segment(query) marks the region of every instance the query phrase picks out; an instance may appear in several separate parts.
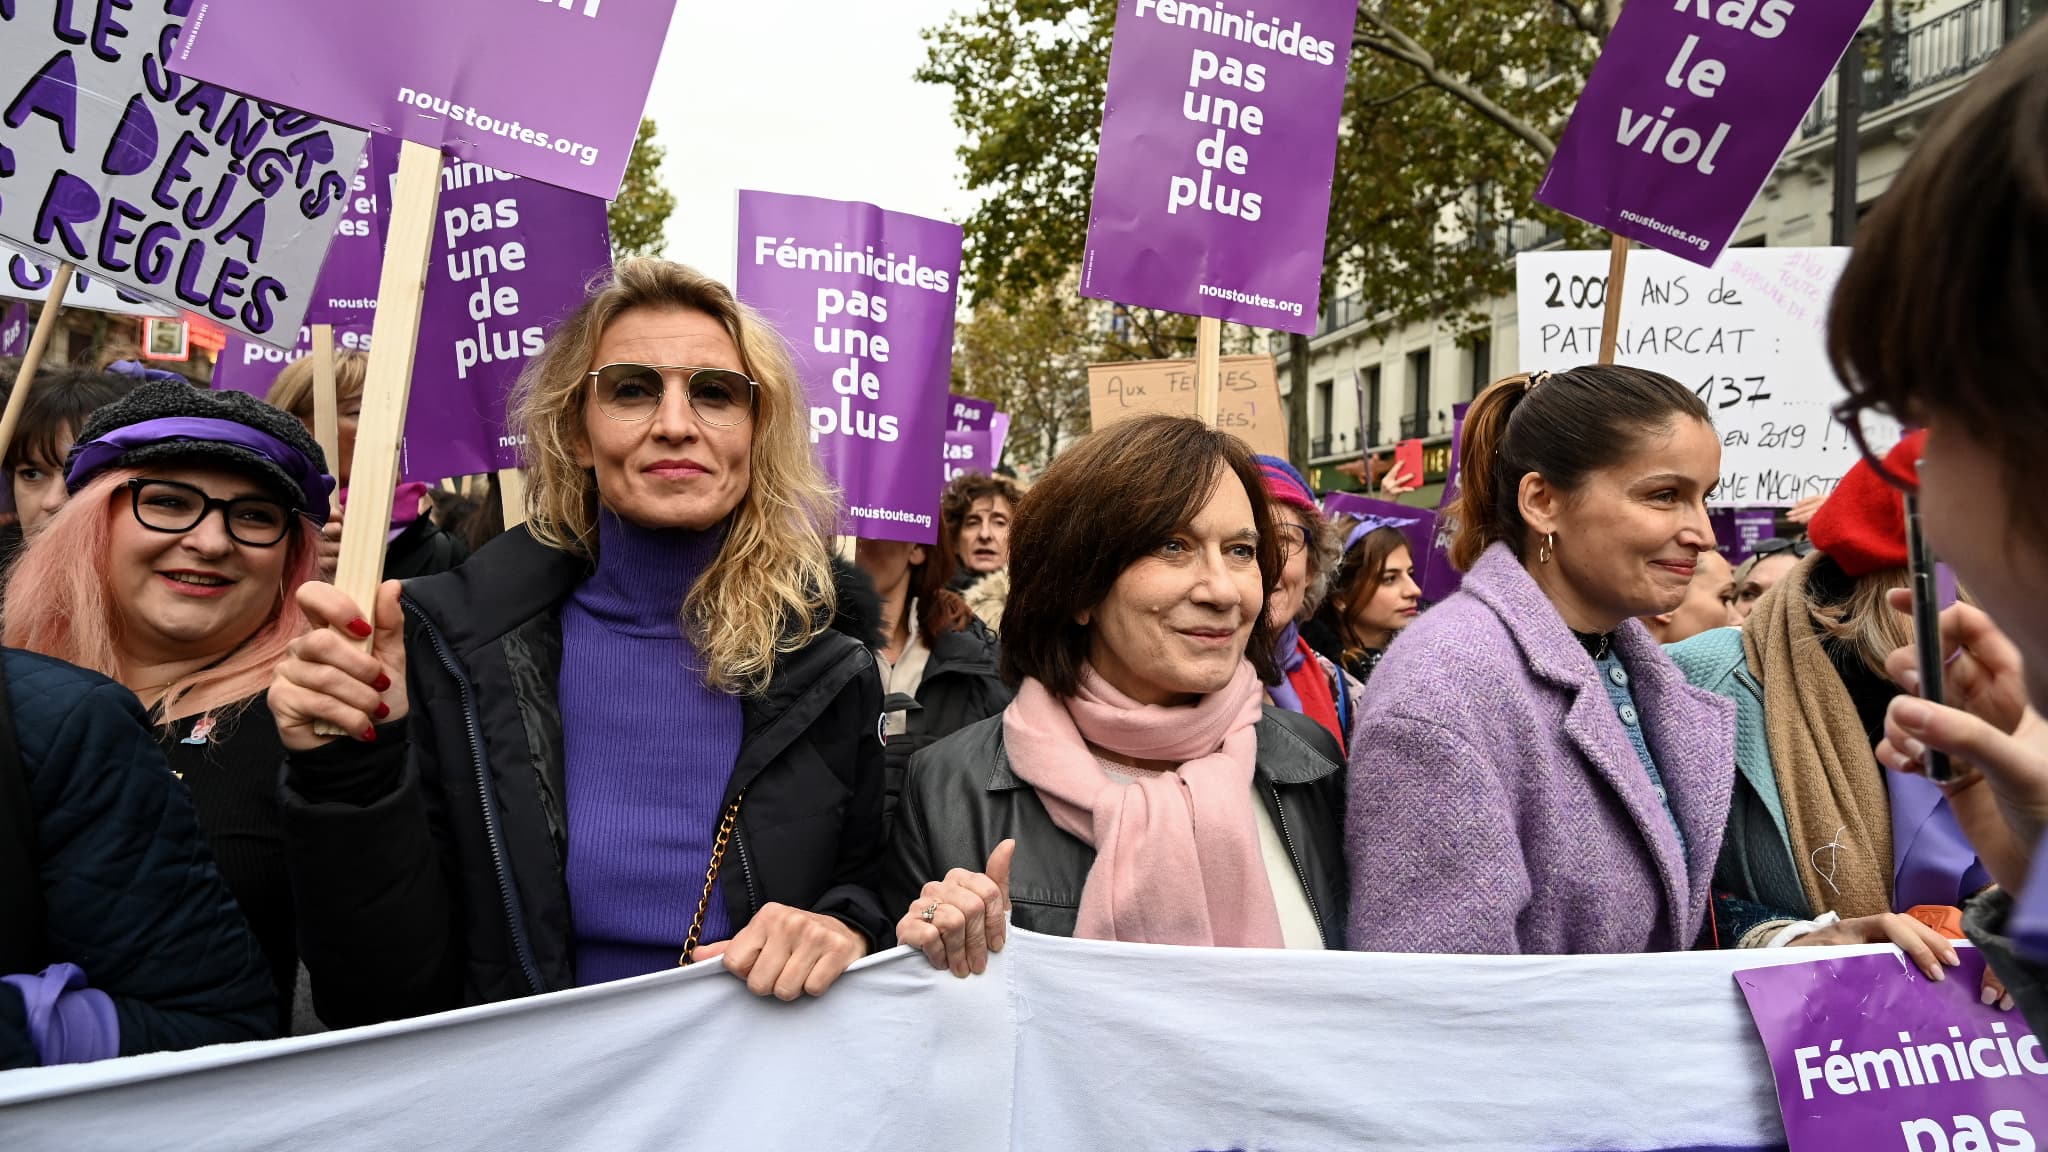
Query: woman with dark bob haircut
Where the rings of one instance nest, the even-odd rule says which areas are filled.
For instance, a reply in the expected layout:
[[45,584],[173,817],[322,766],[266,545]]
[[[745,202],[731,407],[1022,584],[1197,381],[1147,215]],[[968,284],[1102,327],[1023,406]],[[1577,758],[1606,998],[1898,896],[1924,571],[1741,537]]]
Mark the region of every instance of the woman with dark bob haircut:
[[1022,502],[1013,532],[1013,586],[1004,619],[1003,673],[1019,694],[1001,715],[970,726],[912,758],[896,818],[883,898],[904,912],[898,938],[959,975],[984,969],[988,952],[1001,949],[1006,911],[1025,929],[1062,936],[1181,945],[1342,948],[1345,872],[1340,847],[1343,777],[1340,752],[1331,734],[1307,717],[1262,705],[1264,684],[1277,679],[1265,599],[1281,573],[1281,550],[1259,468],[1243,442],[1189,419],[1154,415],[1097,432],[1051,466]]

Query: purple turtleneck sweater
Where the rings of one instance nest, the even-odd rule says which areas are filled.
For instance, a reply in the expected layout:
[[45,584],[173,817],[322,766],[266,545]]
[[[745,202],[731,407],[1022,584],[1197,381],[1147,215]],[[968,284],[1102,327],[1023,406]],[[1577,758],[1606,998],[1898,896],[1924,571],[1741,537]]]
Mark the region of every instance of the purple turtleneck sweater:
[[[681,601],[721,548],[722,533],[640,529],[607,512],[601,513],[597,570],[573,592],[562,613],[563,650],[559,694],[564,734],[569,888],[580,986],[674,968],[696,910],[744,724],[738,697],[705,687],[700,655],[679,627]],[[703,944],[727,939],[732,931],[721,892],[713,891],[701,938]]]

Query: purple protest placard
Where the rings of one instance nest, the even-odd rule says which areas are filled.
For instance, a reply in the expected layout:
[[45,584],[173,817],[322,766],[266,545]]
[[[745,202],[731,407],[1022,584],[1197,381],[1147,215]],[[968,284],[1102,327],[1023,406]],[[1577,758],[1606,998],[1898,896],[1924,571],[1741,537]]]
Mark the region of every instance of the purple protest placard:
[[1717,547],[1732,565],[1739,565],[1751,556],[1757,543],[1774,535],[1776,511],[1770,508],[1715,508],[1708,511],[1715,531]]
[[1010,414],[996,410],[992,402],[975,398],[949,394],[951,428],[955,430],[986,430],[989,434],[987,462],[980,470],[991,471],[999,465],[1011,421]]
[[851,535],[929,544],[937,539],[939,492],[929,482],[930,460],[940,458],[951,411],[947,401],[962,232],[958,226],[863,204],[742,189],[740,193],[737,294],[774,324],[789,344],[807,393],[811,438],[824,465],[844,491]]
[[992,443],[991,433],[985,430],[949,429],[944,434],[942,480],[942,488],[961,475],[974,472],[987,473],[993,470]]
[[1681,0],[1625,6],[1567,126],[1536,199],[1613,232],[1708,267],[1714,264],[1868,10],[1853,3],[1797,3],[1793,0]]
[[1930,982],[1893,951],[1741,971],[1736,977],[1769,1054],[1790,1152],[1905,1150],[1912,1152],[2013,1152],[2036,1147],[2035,1128],[2048,1133],[2048,1054],[2017,1013],[2001,1013],[1978,1002],[1984,963],[1976,948],[1957,948],[1962,964],[1939,983]]
[[373,137],[351,178],[347,207],[322,265],[309,302],[305,323],[367,330],[374,318],[379,288],[385,231],[391,205],[373,175],[372,155],[395,154],[395,145],[381,137]]
[[[408,479],[433,480],[518,466],[519,441],[506,431],[506,401],[527,358],[540,349],[550,328],[582,302],[584,284],[611,261],[604,202],[593,197],[450,158],[443,163],[441,196],[414,366],[414,381],[400,454],[400,473]],[[231,338],[216,367],[213,386],[265,395],[280,368],[310,350],[310,328],[304,328],[290,353]],[[371,234],[382,237],[397,160],[397,143],[375,137],[363,196],[374,201],[365,211]],[[337,348],[368,351],[375,300],[328,298],[338,314],[344,305],[364,305],[360,324],[337,323]],[[337,242],[329,261],[366,258]],[[346,277],[323,267],[320,282],[346,283]]]
[[426,144],[450,155],[606,199],[617,194],[632,147],[674,5],[674,0],[519,2],[496,0],[354,0],[348,3],[280,3],[275,0],[199,0],[175,50],[174,71],[264,99],[287,98],[320,116]]
[[6,309],[4,316],[0,316],[0,356],[24,356],[29,344],[30,330],[28,309],[25,303],[17,302]]
[[[416,353],[406,437],[399,456],[403,475],[421,480],[518,467],[520,442],[506,430],[506,402],[527,359],[540,351],[551,328],[583,302],[585,283],[611,263],[606,203],[598,198],[466,161],[446,158]],[[375,183],[386,201],[396,170],[396,147],[375,147]]]
[[1315,330],[1339,116],[1356,11],[1354,0],[1273,0],[1260,4],[1119,0],[1080,294],[1309,335]]

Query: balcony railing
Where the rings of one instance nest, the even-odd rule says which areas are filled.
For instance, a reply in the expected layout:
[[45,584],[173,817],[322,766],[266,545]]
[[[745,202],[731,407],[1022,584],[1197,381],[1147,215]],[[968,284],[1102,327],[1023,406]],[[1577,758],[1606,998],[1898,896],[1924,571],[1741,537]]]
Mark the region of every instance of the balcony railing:
[[1324,435],[1311,438],[1311,458],[1321,458],[1332,454],[1332,436]]
[[[1903,103],[1924,90],[1963,77],[1989,61],[2005,44],[2010,30],[2024,26],[2042,5],[2041,0],[1977,0],[1916,27],[1901,27],[1889,37],[1867,30],[1849,50],[1867,54],[1862,79],[1861,110],[1866,115]],[[1800,127],[1800,138],[1809,140],[1831,132],[1836,120],[1839,78],[1832,72]],[[1871,36],[1878,40],[1875,49],[1869,46]]]
[[1429,417],[1427,413],[1411,413],[1402,416],[1399,423],[1401,440],[1428,436]]

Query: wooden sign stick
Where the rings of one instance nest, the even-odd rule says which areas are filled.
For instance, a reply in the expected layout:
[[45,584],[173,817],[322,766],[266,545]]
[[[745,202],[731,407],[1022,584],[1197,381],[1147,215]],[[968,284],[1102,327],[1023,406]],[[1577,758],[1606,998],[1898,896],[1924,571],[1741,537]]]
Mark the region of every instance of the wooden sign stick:
[[74,271],[74,265],[64,261],[57,266],[47,300],[39,316],[6,402],[4,414],[0,414],[0,454],[11,445],[31,387],[31,383],[57,325],[62,305]]
[[1199,317],[1197,323],[1196,375],[1197,403],[1197,416],[1206,426],[1216,426],[1220,401],[1220,348],[1221,320],[1209,317]]
[[[436,149],[407,140],[402,142],[382,267],[359,425],[351,468],[351,511],[345,521],[335,583],[373,626],[398,468],[398,454],[408,404],[441,181],[441,153]],[[321,726],[321,735],[346,735]],[[359,645],[367,649],[373,641],[364,638]]]
[[1598,362],[1603,365],[1612,365],[1615,358],[1629,247],[1629,240],[1616,234],[1611,240],[1609,268],[1604,296],[1604,309]]
[[[316,324],[311,326],[311,355],[313,359],[313,398],[314,436],[325,457],[329,471],[339,475],[338,404],[334,357],[334,334],[332,325]],[[338,485],[331,497],[333,511],[340,511],[340,489]]]
[[526,522],[526,479],[523,469],[508,468],[497,471],[504,526],[508,530]]

